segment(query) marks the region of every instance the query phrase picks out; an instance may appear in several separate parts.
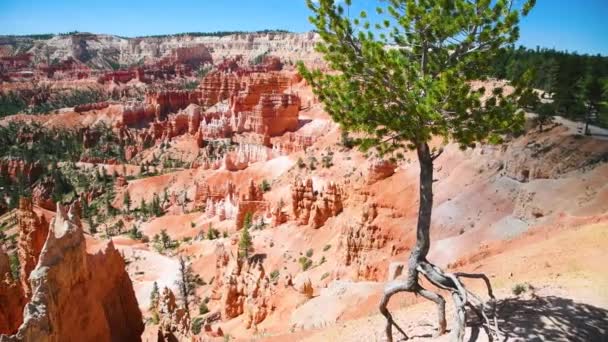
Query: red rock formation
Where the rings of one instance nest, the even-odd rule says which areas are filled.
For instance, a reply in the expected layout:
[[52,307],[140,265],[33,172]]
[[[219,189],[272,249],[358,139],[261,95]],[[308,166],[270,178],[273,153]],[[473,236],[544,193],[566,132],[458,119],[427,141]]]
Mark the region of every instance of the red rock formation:
[[38,216],[33,210],[32,201],[26,198],[21,198],[19,204],[18,218],[19,234],[18,246],[19,252],[21,285],[24,290],[26,298],[31,298],[32,290],[30,286],[29,279],[30,274],[37,265],[39,257],[48,235],[49,227],[48,223],[43,216]]
[[200,208],[205,206],[209,200],[216,202],[220,201],[228,197],[230,198],[235,197],[236,191],[236,187],[234,183],[228,182],[224,186],[216,187],[211,187],[206,183],[197,183],[194,202],[196,207]]
[[318,194],[313,189],[312,179],[308,179],[305,185],[298,179],[292,186],[292,212],[299,225],[309,225],[315,228],[319,228],[326,222],[329,217],[335,216],[342,212],[343,208],[342,198],[343,194],[342,188],[333,183],[329,184],[326,190]]
[[307,179],[305,184],[298,180],[295,181],[291,188],[292,196],[292,211],[293,215],[296,220],[300,225],[304,225],[308,224],[313,203],[316,201],[316,195],[313,189],[313,183],[311,178]]
[[19,54],[12,56],[0,56],[0,70],[9,71],[20,70],[27,67],[31,64],[33,55],[29,53],[22,53],[24,54]]
[[32,163],[26,162],[22,160],[16,159],[4,159],[0,161],[0,174],[8,176],[11,181],[15,182],[19,180],[19,177],[23,177],[26,183],[29,185],[36,181],[43,173],[43,168],[39,162]]
[[268,210],[268,204],[263,197],[263,193],[259,187],[251,180],[250,181],[249,186],[246,193],[242,197],[238,203],[237,208],[235,222],[237,231],[243,227],[244,219],[247,214],[251,214],[253,220],[262,215]]
[[85,247],[85,241],[76,204],[66,213],[64,206],[58,205],[56,215],[51,224],[49,234],[36,267],[30,276],[30,285],[32,289],[32,298],[24,311],[23,323],[16,334],[12,336],[1,336],[0,340],[23,341],[139,341],[144,327],[131,282],[125,270],[125,262],[110,240],[103,250],[93,255],[87,255]]
[[298,96],[290,94],[265,94],[260,97],[259,103],[254,107],[251,115],[245,125],[250,129],[247,130],[257,133],[272,136],[277,136],[281,135],[287,131],[294,131],[298,128],[299,122],[298,118],[300,105],[300,100]]
[[104,109],[109,107],[109,103],[107,102],[100,102],[98,103],[94,103],[79,105],[75,107],[74,106],[74,111],[78,113],[89,112],[87,111],[95,110],[99,110]]
[[154,106],[157,119],[158,118],[164,118],[169,113],[173,113],[186,108],[191,104],[196,104],[200,103],[201,97],[201,92],[197,91],[181,91],[170,90],[172,91],[151,92],[147,93],[145,99],[145,103]]
[[271,225],[272,227],[276,227],[288,221],[288,218],[287,213],[283,212],[284,204],[282,201],[278,204],[272,209],[270,213],[271,217]]
[[371,184],[389,177],[393,175],[397,166],[396,164],[390,161],[384,160],[376,160],[370,163],[368,170],[367,177],[367,183]]
[[50,65],[42,63],[37,66],[37,76],[52,78],[58,80],[78,80],[88,78],[91,74],[91,69],[86,65],[75,60],[71,57],[66,58],[66,59],[54,64]]
[[244,112],[250,112],[254,110],[254,107],[258,105],[263,94],[274,95],[281,94],[288,89],[291,83],[289,78],[279,73],[269,73],[267,74],[253,74],[243,77],[241,81],[244,86],[242,86],[238,89],[238,94],[231,98],[231,109],[233,113]]
[[121,176],[116,177],[115,183],[114,185],[116,189],[121,189],[127,186],[128,184],[127,180],[124,176],[120,175]]
[[287,132],[279,137],[274,137],[270,140],[274,150],[281,155],[286,155],[302,151],[306,151],[308,147],[312,146],[315,140],[313,136],[304,135],[297,133],[291,132]]
[[165,287],[160,295],[158,306],[154,308],[157,312],[159,316],[158,339],[159,342],[164,341],[170,342],[175,341],[184,341],[191,338],[190,325],[190,317],[188,312],[182,307],[178,307],[175,296],[169,288]]
[[21,286],[18,280],[12,278],[9,260],[8,256],[1,245],[0,247],[0,331],[0,340],[3,333],[4,334],[11,334],[15,333],[21,324],[23,319],[23,308],[27,302]]
[[297,276],[294,282],[294,287],[298,292],[302,294],[307,298],[312,298],[314,293],[314,289],[312,285],[312,283],[310,279],[307,275],[301,274]]
[[185,47],[180,47],[172,50],[169,56],[164,58],[160,62],[160,64],[168,64],[173,65],[186,64],[192,67],[197,67],[200,65],[207,63],[212,64],[213,60],[211,54],[209,50],[205,45],[199,44],[200,45]]
[[56,210],[56,205],[52,197],[55,185],[51,177],[46,177],[35,185],[32,191],[32,200],[34,204],[42,208],[52,211]]
[[242,85],[241,79],[235,74],[231,73],[217,72],[210,73],[203,78],[200,87],[202,95],[201,104],[208,107],[216,104],[221,101],[229,99],[237,94],[240,89],[241,89]]
[[[265,57],[261,65],[261,72],[281,71],[283,68],[283,64],[280,59],[279,57],[273,56],[265,56]],[[259,69],[255,70],[258,71]]]
[[359,278],[369,280],[378,280],[378,270],[375,266],[366,264],[366,256],[370,251],[379,250],[385,247],[389,240],[388,234],[383,233],[381,228],[373,223],[377,215],[377,208],[376,204],[371,204],[364,209],[361,219],[357,223],[352,226],[347,228],[342,231],[343,261],[346,266],[354,265],[358,267],[357,271]]
[[271,284],[265,273],[263,266],[260,262],[255,262],[249,263],[241,259],[232,259],[224,269],[226,254],[221,254],[218,258],[222,277],[214,285],[215,298],[219,298],[221,305],[221,314],[223,319],[230,319],[245,314],[244,320],[247,328],[251,328],[262,322],[275,307],[272,301],[272,291]]
[[148,122],[152,120],[156,117],[156,108],[154,104],[147,103],[134,104],[128,105],[123,106],[121,116],[123,125],[129,127],[136,126],[140,124]]
[[133,69],[134,70],[119,70],[105,73],[98,78],[96,82],[103,84],[108,82],[119,83],[127,83],[133,79],[137,78],[138,74],[137,75],[137,70]]

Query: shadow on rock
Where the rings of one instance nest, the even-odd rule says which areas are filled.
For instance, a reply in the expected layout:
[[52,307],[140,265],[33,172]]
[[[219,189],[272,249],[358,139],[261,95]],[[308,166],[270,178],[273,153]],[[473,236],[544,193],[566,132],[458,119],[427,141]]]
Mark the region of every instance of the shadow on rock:
[[[583,341],[587,342],[598,341],[608,341],[608,311],[588,304],[578,303],[570,299],[552,296],[527,299],[511,298],[498,301],[497,305],[499,326],[501,333],[501,341],[551,341],[555,342],[564,341]],[[469,342],[477,341],[480,336],[479,326],[473,326]]]

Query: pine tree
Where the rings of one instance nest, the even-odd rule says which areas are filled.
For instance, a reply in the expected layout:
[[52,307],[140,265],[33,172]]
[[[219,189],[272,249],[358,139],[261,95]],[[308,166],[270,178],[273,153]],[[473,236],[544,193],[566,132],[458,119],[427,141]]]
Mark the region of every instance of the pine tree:
[[147,215],[148,213],[148,208],[146,203],[143,197],[141,199],[139,208],[141,213],[144,215]]
[[158,307],[159,301],[159,290],[157,282],[156,281],[153,283],[153,287],[150,296],[150,310],[154,310]]
[[[411,251],[406,279],[386,287],[379,309],[386,319],[386,334],[388,341],[393,341],[392,326],[405,334],[392,317],[386,306],[393,295],[402,291],[412,292],[435,302],[439,308],[439,334],[445,333],[445,301],[440,295],[422,288],[419,282],[420,274],[437,287],[450,290],[454,295],[458,317],[455,334],[459,342],[464,338],[465,304],[473,304],[456,275],[447,273],[427,260],[430,244],[430,228],[433,203],[433,164],[443,151],[431,149],[428,142],[436,135],[457,142],[464,150],[478,142],[500,142],[506,133],[522,130],[525,113],[517,109],[520,96],[529,94],[531,90],[523,85],[532,78],[527,71],[515,83],[515,91],[511,94],[504,94],[501,87],[494,89],[488,99],[481,100],[486,89],[473,89],[471,81],[484,79],[492,72],[494,59],[500,56],[501,48],[517,42],[519,16],[527,14],[534,4],[534,0],[525,1],[520,11],[511,0],[427,0],[423,1],[401,0],[386,0],[377,10],[379,21],[373,24],[365,11],[351,19],[344,7],[333,0],[306,1],[313,14],[310,20],[323,41],[316,47],[335,72],[325,73],[320,70],[310,70],[299,62],[299,70],[334,120],[347,130],[363,136],[356,141],[363,150],[374,148],[381,155],[392,154],[397,158],[403,158],[402,150],[409,149],[416,151],[420,169],[420,194],[416,241]],[[345,0],[344,5],[351,6],[351,0]]]
[[169,235],[167,234],[166,229],[162,229],[160,235],[160,239],[162,247],[165,249],[171,248],[173,244],[171,239]]
[[132,202],[131,199],[130,195],[128,191],[126,191],[123,200],[123,204],[126,208],[126,211],[129,212],[131,207]]
[[252,247],[252,239],[249,232],[249,228],[251,227],[251,213],[246,214],[239,242],[239,256],[247,260],[249,256],[249,253]]
[[199,275],[195,274],[192,269],[191,265],[185,257],[180,256],[178,262],[179,260],[179,277],[176,282],[183,305],[187,312],[189,312],[190,303],[196,295],[196,288],[204,283],[203,282]]

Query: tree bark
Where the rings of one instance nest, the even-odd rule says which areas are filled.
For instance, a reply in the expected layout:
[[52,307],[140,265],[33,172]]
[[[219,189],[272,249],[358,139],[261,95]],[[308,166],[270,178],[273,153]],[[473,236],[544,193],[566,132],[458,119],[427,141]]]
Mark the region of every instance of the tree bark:
[[408,265],[408,273],[407,282],[412,284],[417,283],[418,275],[417,267],[421,261],[425,261],[430,247],[430,229],[433,201],[433,162],[430,150],[427,143],[417,144],[417,153],[420,165],[419,198],[419,208],[416,232],[416,243],[410,255]]

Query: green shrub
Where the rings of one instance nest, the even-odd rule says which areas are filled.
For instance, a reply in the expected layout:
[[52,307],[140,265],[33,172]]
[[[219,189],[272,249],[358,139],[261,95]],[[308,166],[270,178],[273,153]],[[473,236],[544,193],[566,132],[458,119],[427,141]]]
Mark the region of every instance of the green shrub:
[[202,325],[204,321],[203,317],[199,317],[201,316],[197,317],[192,320],[191,329],[193,334],[198,335],[201,331]]
[[302,269],[302,271],[305,271],[309,269],[312,265],[312,260],[306,257],[303,256],[299,258],[298,261]]
[[278,279],[279,275],[280,275],[279,270],[275,270],[270,273],[270,280],[274,282],[275,281]]
[[530,284],[526,283],[517,283],[519,284],[515,284],[512,289],[512,293],[517,296],[526,292],[533,289],[533,288]]
[[205,302],[202,302],[199,306],[199,314],[203,315],[209,312],[209,310]]
[[271,190],[271,186],[269,182],[267,180],[263,180],[261,184],[260,183],[260,188],[263,193],[267,192]]

